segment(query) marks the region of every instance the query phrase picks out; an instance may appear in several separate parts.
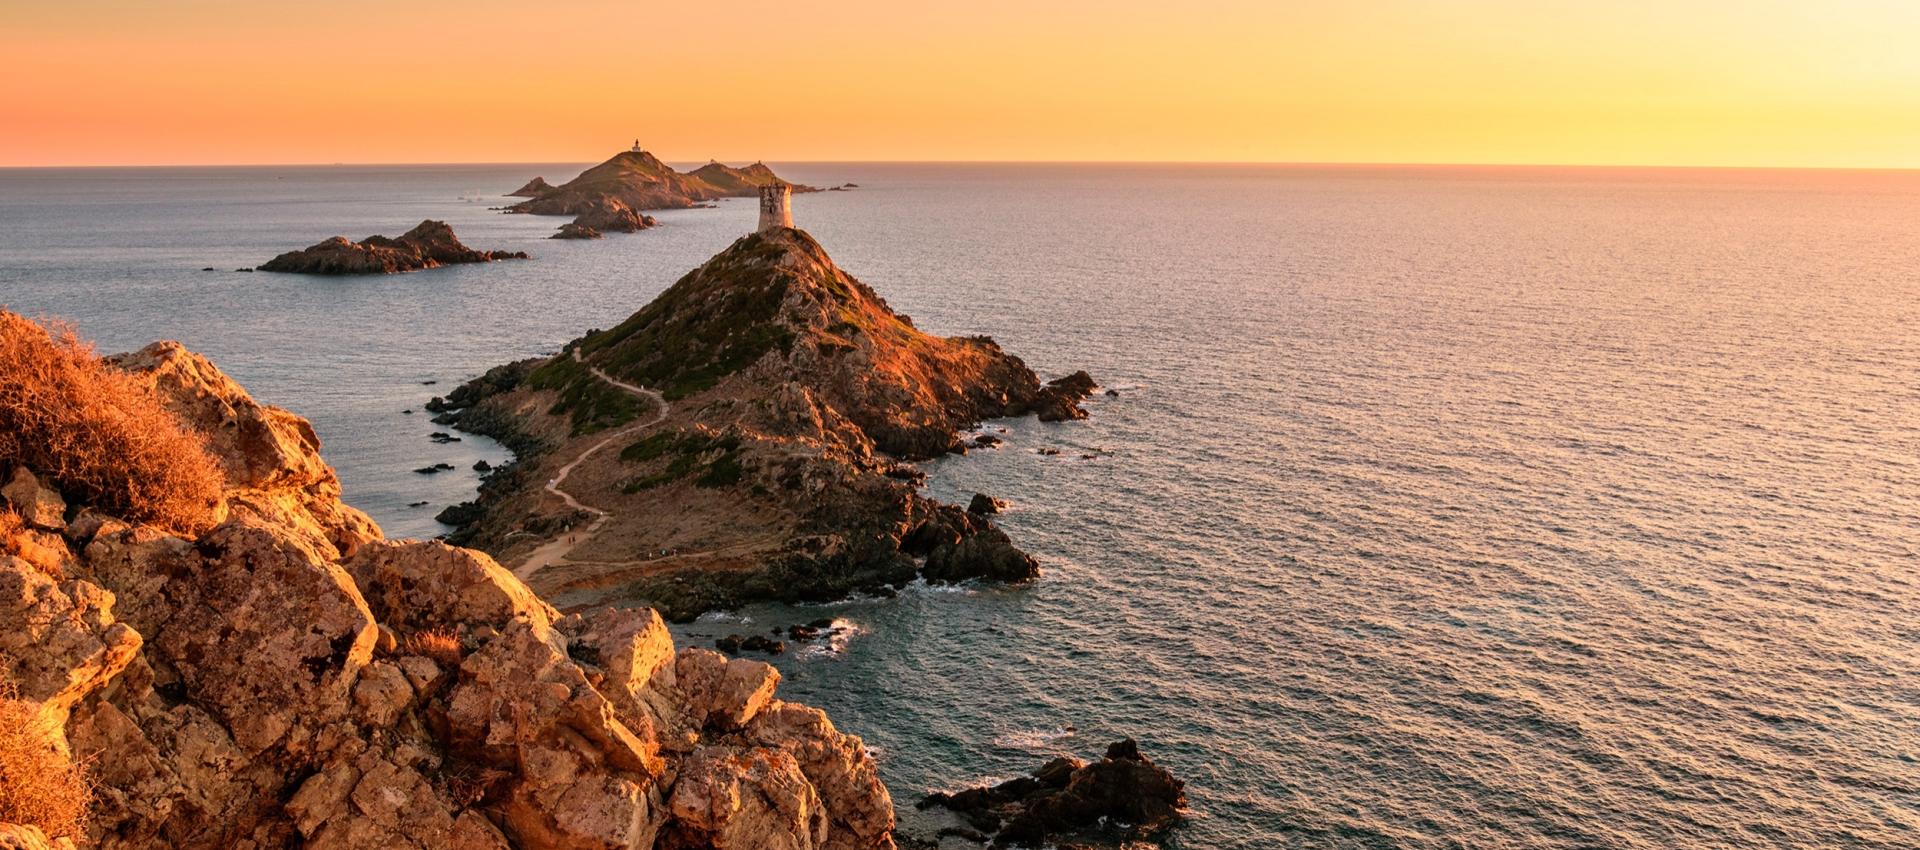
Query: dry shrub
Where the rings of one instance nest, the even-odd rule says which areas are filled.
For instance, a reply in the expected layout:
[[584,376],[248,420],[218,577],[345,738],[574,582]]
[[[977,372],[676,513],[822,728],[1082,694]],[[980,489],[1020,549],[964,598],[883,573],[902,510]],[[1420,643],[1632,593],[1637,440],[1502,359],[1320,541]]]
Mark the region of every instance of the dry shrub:
[[50,741],[51,731],[33,703],[18,700],[17,687],[0,672],[0,822],[37,826],[50,837],[83,837],[92,796],[92,784],[84,768],[64,756]]
[[149,388],[106,364],[64,323],[41,324],[0,309],[0,466],[23,464],[69,497],[130,520],[153,523],[186,533],[206,527],[213,519],[224,481],[200,434],[184,427]]
[[414,633],[405,640],[402,649],[404,654],[423,656],[448,669],[458,668],[463,658],[463,645],[456,631],[449,627],[442,626]]

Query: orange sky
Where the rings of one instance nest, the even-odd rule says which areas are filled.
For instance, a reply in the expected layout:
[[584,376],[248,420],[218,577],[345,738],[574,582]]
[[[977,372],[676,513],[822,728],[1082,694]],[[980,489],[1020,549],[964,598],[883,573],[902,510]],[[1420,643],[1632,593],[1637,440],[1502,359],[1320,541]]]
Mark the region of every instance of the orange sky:
[[599,160],[636,137],[666,160],[1104,160],[1525,163],[1920,167],[1920,3],[1913,0],[1359,0],[1312,2],[1197,0],[921,3],[869,0],[828,4],[347,0],[301,9],[273,0],[0,0],[0,165],[372,162],[581,161]]

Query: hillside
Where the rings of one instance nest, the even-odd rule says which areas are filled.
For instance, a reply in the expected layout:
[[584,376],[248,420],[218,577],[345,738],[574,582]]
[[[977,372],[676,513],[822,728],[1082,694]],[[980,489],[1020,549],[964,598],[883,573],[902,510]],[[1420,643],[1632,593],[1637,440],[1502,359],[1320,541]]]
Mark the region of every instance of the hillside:
[[[926,499],[913,485],[919,473],[902,463],[960,449],[959,431],[989,418],[1039,412],[1046,420],[1084,417],[1076,404],[1093,386],[1084,373],[1049,385],[988,338],[940,338],[918,330],[871,289],[838,268],[815,240],[798,229],[742,237],[614,328],[581,337],[552,359],[503,366],[441,401],[461,427],[503,437],[524,454],[520,468],[496,477],[460,519],[472,521],[455,538],[487,548],[565,604],[643,598],[676,618],[759,598],[828,599],[861,590],[885,593],[921,575],[936,582],[978,578],[1020,582],[1038,574],[1037,564],[984,516]],[[541,482],[558,481],[566,498]]]
[[[215,514],[189,531],[130,521],[103,508],[138,501],[64,487],[52,470],[71,443],[26,433],[0,457],[0,842],[5,848],[88,847],[103,850],[228,847],[377,850],[767,847],[878,850],[894,847],[892,802],[859,738],[840,733],[822,712],[775,698],[780,673],[768,665],[699,649],[676,650],[659,615],[641,607],[563,615],[485,554],[436,542],[386,540],[368,517],[340,503],[338,484],[305,419],[256,402],[208,361],[173,343],[87,365],[95,381],[129,384],[171,413],[146,423],[150,432],[176,432],[225,479]],[[32,324],[0,313],[8,347],[63,357]],[[0,390],[37,392],[44,373],[0,368]],[[48,470],[17,462],[38,457]]]

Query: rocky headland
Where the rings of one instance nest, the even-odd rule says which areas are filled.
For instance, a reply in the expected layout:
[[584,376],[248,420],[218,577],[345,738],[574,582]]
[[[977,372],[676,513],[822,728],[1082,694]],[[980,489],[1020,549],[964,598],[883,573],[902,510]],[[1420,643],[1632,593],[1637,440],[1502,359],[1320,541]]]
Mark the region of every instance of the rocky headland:
[[818,243],[800,229],[780,228],[744,237],[686,276],[620,325],[577,338],[556,356],[500,366],[429,405],[448,423],[500,438],[520,456],[517,464],[489,475],[478,501],[441,515],[462,527],[451,539],[487,550],[563,607],[644,600],[676,620],[758,599],[827,600],[859,592],[887,594],[918,578],[942,583],[976,578],[1017,583],[1038,575],[1038,565],[982,512],[971,512],[921,496],[910,462],[964,449],[958,432],[990,418],[1036,413],[1049,420],[1084,417],[1078,404],[1095,385],[1084,373],[1043,384],[1025,364],[985,337],[940,338],[920,331],[868,287],[838,268]]
[[[686,173],[677,171],[646,151],[633,150],[620,153],[556,188],[538,177],[510,195],[530,198],[506,208],[508,212],[541,215],[575,216],[576,229],[556,238],[596,238],[584,232],[633,232],[653,225],[655,220],[639,212],[649,210],[690,208],[712,200],[729,197],[756,197],[761,186],[785,182],[762,162],[740,169],[715,162]],[[819,191],[816,187],[792,185],[793,192]]]
[[527,259],[526,252],[472,250],[458,240],[450,226],[441,221],[425,220],[396,239],[374,234],[356,243],[343,236],[336,236],[302,250],[286,252],[259,266],[260,271],[334,275],[387,274],[429,269],[452,264],[478,263],[509,259]]
[[840,733],[822,712],[777,698],[778,672],[765,664],[674,646],[659,615],[643,607],[562,614],[485,553],[436,542],[385,539],[371,518],[341,503],[338,483],[305,419],[257,402],[204,358],[170,342],[106,360],[13,314],[0,316],[0,564],[0,841],[0,847],[207,848],[615,850],[619,848],[820,850],[894,847],[892,802],[859,738]]

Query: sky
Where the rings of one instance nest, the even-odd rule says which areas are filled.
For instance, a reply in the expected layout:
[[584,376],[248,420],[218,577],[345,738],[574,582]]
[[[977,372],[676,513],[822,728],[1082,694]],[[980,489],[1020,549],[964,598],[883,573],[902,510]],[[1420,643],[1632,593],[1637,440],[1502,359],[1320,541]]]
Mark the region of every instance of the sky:
[[1920,168],[1920,3],[1915,0],[1352,0],[1239,2],[1235,0],[720,2],[425,0],[296,4],[277,0],[0,0],[0,166],[73,165],[596,161],[638,140],[667,161],[829,160],[1359,162]]

